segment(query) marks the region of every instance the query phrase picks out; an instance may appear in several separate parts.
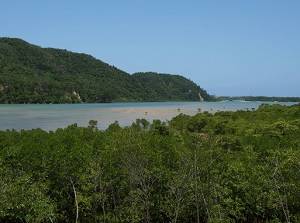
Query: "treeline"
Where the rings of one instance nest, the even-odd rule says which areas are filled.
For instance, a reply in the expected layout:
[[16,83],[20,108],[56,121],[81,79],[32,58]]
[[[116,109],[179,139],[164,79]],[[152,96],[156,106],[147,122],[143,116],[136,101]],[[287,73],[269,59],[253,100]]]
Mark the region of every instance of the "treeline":
[[38,129],[17,131],[9,130],[0,132],[0,221],[5,223],[46,222],[110,222],[237,222],[300,222],[300,104],[287,107],[277,105],[263,105],[254,111],[220,112],[212,114],[206,112],[191,116],[181,114],[167,123],[156,120],[150,123],[143,119],[139,119],[129,127],[121,128],[116,121],[103,131],[97,130],[97,120],[91,120],[88,127],[79,127],[75,124],[62,129],[48,132]]
[[0,38],[0,103],[76,103],[85,102],[90,103],[101,102],[146,101],[199,101],[199,92],[206,101],[214,100],[214,98],[193,82],[179,75],[173,75],[153,73],[148,72],[131,75],[117,68],[85,54],[74,53],[66,50],[47,48],[42,48],[28,43],[20,39],[8,38]]
[[220,100],[238,100],[253,101],[274,102],[300,102],[300,97],[276,97],[258,96],[232,96],[234,97],[228,96],[221,96],[217,98]]

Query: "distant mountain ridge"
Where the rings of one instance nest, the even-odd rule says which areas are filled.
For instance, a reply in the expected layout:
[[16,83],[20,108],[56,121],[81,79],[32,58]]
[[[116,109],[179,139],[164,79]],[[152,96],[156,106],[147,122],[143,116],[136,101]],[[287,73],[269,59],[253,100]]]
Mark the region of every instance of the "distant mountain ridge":
[[136,73],[131,75],[117,68],[86,54],[70,52],[66,50],[50,48],[42,48],[38,46],[30,44],[23,40],[15,38],[0,38],[0,103],[78,103],[115,102],[138,101],[199,101],[201,98],[206,101],[211,101],[215,99],[203,89],[190,80],[180,75],[161,74],[153,72]]

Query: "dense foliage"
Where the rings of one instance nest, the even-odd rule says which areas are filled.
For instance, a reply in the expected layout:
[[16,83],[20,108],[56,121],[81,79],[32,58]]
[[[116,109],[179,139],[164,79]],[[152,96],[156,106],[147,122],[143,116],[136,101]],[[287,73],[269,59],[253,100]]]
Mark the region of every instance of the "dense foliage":
[[129,127],[121,128],[117,122],[110,125],[108,129],[101,131],[97,129],[97,120],[91,120],[88,127],[79,127],[75,124],[63,129],[48,132],[38,129],[17,131],[9,130],[0,132],[0,222],[10,223],[35,222],[173,222],[300,222],[300,104],[288,107],[279,105],[262,105],[257,111],[218,112],[214,114],[200,113],[194,116],[179,115],[166,124],[157,120],[150,123],[143,119],[139,119]]
[[[144,73],[136,73],[132,75],[134,79],[140,86],[143,90],[143,96],[144,100],[149,101],[165,101],[163,100],[170,101],[183,100],[187,101],[204,100],[212,101],[216,99],[208,94],[206,91],[200,88],[191,81],[179,75],[161,74],[150,72]],[[178,96],[182,96],[181,100]]]
[[194,83],[181,76],[152,73],[145,73],[142,75],[130,75],[125,72],[107,64],[88,55],[70,52],[66,50],[47,48],[43,48],[29,44],[23,40],[11,38],[0,38],[0,103],[65,103],[94,102],[133,101],[199,101],[199,92],[206,101],[215,99]]
[[254,101],[262,101],[267,102],[271,101],[284,102],[300,102],[300,97],[277,97],[257,96],[225,96],[221,96],[217,98],[220,100],[237,100]]

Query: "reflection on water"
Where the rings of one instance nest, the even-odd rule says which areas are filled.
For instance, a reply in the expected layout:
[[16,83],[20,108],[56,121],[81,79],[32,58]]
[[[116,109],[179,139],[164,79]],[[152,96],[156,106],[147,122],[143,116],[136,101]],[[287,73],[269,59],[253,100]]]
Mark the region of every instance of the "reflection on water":
[[[151,122],[154,119],[159,119],[163,121],[169,120],[181,113],[189,115],[194,115],[200,112],[208,111],[208,112],[246,110],[257,109],[263,102],[226,101],[222,102],[154,102],[132,103],[91,104],[38,104],[30,105],[26,104],[18,105],[12,105],[0,104],[0,130],[12,129],[19,130],[24,129],[41,128],[47,131],[59,128],[64,128],[72,124],[76,123],[80,126],[88,126],[89,119],[98,120],[98,129],[105,129],[113,122],[118,121],[122,127],[130,125],[138,118],[144,118]],[[285,105],[291,105],[296,103],[279,103]]]

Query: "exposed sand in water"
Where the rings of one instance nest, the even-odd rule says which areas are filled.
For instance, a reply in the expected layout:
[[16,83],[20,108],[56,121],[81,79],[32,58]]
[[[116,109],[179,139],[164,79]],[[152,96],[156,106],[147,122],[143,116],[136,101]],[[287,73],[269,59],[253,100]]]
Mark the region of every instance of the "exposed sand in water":
[[139,118],[144,118],[148,120],[159,119],[163,121],[168,120],[170,120],[181,113],[189,115],[194,115],[198,113],[199,113],[199,111],[195,109],[183,109],[177,108],[179,109],[169,108],[160,108],[146,107],[140,108],[128,107],[126,108],[111,108],[112,112],[123,114],[127,116],[129,116]]

